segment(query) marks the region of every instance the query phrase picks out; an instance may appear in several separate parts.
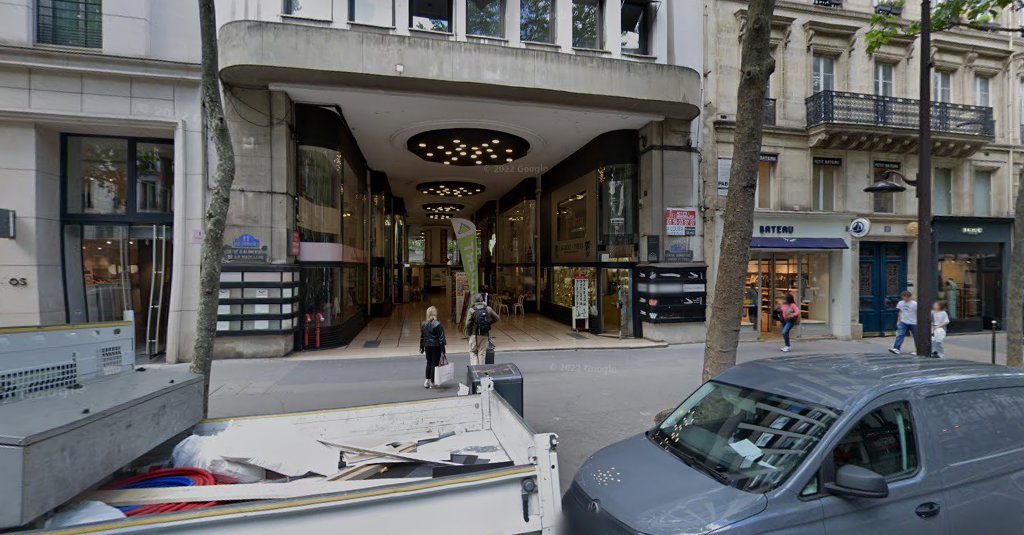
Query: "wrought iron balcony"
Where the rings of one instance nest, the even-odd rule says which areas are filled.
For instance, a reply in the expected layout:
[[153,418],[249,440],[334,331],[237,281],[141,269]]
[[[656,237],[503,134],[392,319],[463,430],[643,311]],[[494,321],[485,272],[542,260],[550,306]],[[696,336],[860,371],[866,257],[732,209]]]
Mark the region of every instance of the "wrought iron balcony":
[[813,5],[819,6],[841,8],[843,4],[842,0],[813,0]]
[[764,102],[763,119],[763,126],[776,126],[776,99],[766,98]]
[[[866,150],[887,150],[893,152],[916,152],[919,123],[919,100],[834,91],[822,91],[806,99],[807,127],[812,135],[812,146]],[[993,108],[937,102],[931,104],[933,151],[936,155],[965,156],[977,150],[986,143],[995,140],[995,126]]]

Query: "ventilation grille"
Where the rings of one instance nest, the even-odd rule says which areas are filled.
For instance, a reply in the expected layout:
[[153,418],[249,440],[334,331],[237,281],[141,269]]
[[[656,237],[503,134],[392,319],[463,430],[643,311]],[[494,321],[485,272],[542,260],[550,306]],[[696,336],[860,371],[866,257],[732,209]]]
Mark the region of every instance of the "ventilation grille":
[[123,354],[120,346],[110,346],[96,349],[96,356],[99,363],[99,367],[104,375],[120,372],[123,367]]
[[33,397],[39,397],[55,389],[72,387],[77,384],[77,367],[75,361],[68,362],[42,367],[0,372],[0,403],[15,401]]

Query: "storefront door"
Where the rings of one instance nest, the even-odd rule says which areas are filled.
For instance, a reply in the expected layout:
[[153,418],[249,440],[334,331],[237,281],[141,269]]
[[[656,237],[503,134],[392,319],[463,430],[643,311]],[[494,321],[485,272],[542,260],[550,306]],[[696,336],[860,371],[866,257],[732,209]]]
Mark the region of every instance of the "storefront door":
[[601,303],[603,332],[607,334],[617,333],[621,337],[633,337],[631,269],[626,268],[607,268],[602,270],[602,290]]
[[972,332],[991,328],[991,321],[1001,322],[1003,317],[1003,256],[1001,244],[945,243],[940,245],[939,266],[939,297],[945,300],[951,321],[950,332]]
[[859,280],[859,321],[862,325],[865,334],[880,334],[897,330],[898,312],[895,307],[901,298],[900,294],[907,288],[907,247],[905,243],[861,242],[860,247]]
[[762,337],[766,335],[780,335],[782,323],[772,314],[781,304],[787,294],[792,296],[800,308],[801,313],[796,335],[820,335],[829,333],[830,252],[768,252],[753,252],[749,263],[744,298],[744,312],[740,322],[744,327],[756,330]]
[[135,316],[136,344],[140,352],[151,357],[159,356],[165,350],[168,307],[171,279],[171,227],[164,225],[89,225],[67,224],[65,228],[64,246],[65,254],[65,276],[70,323],[122,321],[125,311],[133,311]]

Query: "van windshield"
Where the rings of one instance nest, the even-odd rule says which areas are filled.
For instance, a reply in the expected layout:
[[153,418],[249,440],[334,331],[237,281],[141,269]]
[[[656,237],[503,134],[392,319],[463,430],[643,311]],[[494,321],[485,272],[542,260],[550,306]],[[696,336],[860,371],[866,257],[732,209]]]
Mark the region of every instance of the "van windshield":
[[670,415],[651,435],[652,440],[690,465],[725,484],[750,492],[766,492],[782,484],[810,452],[838,417],[839,411],[822,406],[774,394],[712,381],[704,384]]

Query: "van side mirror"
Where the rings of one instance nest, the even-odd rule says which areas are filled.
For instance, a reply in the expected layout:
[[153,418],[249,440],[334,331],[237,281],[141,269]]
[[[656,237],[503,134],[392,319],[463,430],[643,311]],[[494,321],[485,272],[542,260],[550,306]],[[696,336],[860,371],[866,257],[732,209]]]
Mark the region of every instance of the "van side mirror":
[[883,476],[871,470],[855,465],[849,464],[841,467],[836,473],[835,482],[831,482],[824,485],[825,490],[834,495],[864,498],[886,498],[889,494],[887,483]]

